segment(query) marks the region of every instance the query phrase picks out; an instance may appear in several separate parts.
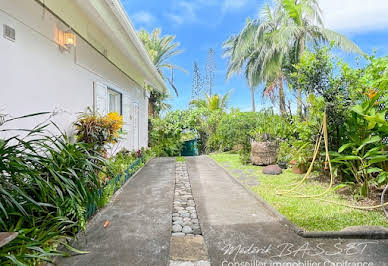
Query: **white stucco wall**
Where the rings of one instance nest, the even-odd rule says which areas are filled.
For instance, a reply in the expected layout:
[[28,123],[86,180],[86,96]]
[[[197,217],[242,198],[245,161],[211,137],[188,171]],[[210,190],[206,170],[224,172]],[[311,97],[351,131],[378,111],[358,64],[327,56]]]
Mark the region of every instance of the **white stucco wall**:
[[[0,0],[0,27],[2,32],[3,24],[7,24],[16,30],[16,41],[12,42],[0,36],[0,76],[1,80],[0,93],[0,113],[7,114],[13,117],[39,112],[50,111],[56,111],[57,115],[52,118],[59,126],[67,131],[71,131],[73,123],[80,112],[86,111],[88,107],[94,108],[93,86],[94,82],[100,82],[122,93],[124,98],[128,96],[130,109],[123,110],[124,116],[128,118],[126,122],[129,132],[120,145],[132,150],[148,146],[148,136],[147,113],[148,101],[141,86],[133,81],[80,38],[77,37],[77,46],[68,51],[61,50],[55,42],[55,28],[66,29],[56,18],[32,0],[20,0],[16,1]],[[134,102],[139,105],[139,147],[135,147],[132,118]],[[31,128],[37,124],[42,118],[21,120],[9,125],[13,127]],[[115,147],[116,151],[120,148]]]

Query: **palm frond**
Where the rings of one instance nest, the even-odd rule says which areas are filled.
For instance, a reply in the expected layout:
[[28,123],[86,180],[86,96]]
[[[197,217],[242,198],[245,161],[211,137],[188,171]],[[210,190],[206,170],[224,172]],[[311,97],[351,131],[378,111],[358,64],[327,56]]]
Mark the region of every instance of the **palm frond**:
[[327,42],[332,42],[338,47],[345,51],[355,53],[362,55],[364,55],[364,53],[359,46],[341,34],[328,29],[322,29],[322,34],[324,38]]

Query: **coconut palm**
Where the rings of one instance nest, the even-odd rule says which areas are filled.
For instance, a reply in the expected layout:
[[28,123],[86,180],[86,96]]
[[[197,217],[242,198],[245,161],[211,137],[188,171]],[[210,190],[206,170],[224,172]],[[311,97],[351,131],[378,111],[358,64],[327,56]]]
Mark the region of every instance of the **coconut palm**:
[[[275,42],[268,33],[283,29],[279,26],[283,19],[272,15],[267,17],[266,23],[262,24],[259,20],[248,20],[244,28],[238,35],[230,37],[224,44],[224,56],[229,58],[227,74],[227,80],[235,73],[239,73],[244,69],[244,75],[250,87],[252,99],[252,111],[255,111],[254,100],[254,91],[261,83],[266,83],[266,87],[274,87],[275,84],[279,84],[279,80],[283,79],[281,68],[281,61],[288,48],[287,38],[284,38],[285,33],[273,37],[283,37]],[[279,105],[281,113],[285,113],[285,100],[283,86],[279,86]],[[280,13],[274,13],[275,16]]]
[[[285,99],[283,87],[283,82],[287,80],[287,74],[285,70],[286,65],[289,66],[299,62],[307,42],[324,43],[332,43],[346,51],[362,53],[359,47],[344,36],[340,34],[324,28],[322,21],[321,14],[317,0],[277,0],[272,7],[267,4],[262,10],[260,18],[252,21],[248,20],[247,24],[239,34],[230,38],[224,43],[225,54],[229,59],[227,78],[244,69],[245,75],[251,88],[257,87],[260,83],[265,83],[265,94],[271,94],[277,89],[279,101],[279,107],[282,114],[285,112]],[[302,95],[300,90],[298,90],[298,113],[301,114],[302,106]]]
[[[296,29],[292,39],[291,39],[294,52],[293,58],[296,59],[295,64],[299,62],[304,52],[306,44],[310,40],[316,43],[322,42],[325,43],[332,43],[345,51],[364,54],[358,46],[343,35],[325,28],[322,19],[321,11],[317,0],[303,0],[299,1],[291,0],[282,0],[278,2],[289,24],[289,28],[294,28]],[[298,88],[297,90],[298,94],[297,98],[298,100],[298,114],[302,117],[302,91]]]
[[[139,36],[150,56],[152,61],[163,78],[167,79],[177,95],[178,95],[178,91],[173,83],[173,69],[180,69],[184,71],[181,67],[172,64],[168,62],[170,58],[183,52],[183,50],[177,50],[180,44],[179,42],[174,42],[176,36],[170,35],[165,35],[161,37],[161,28],[156,28],[150,33],[143,29],[138,32]],[[172,75],[171,78],[166,77],[164,70],[171,70]]]
[[[183,50],[178,50],[180,43],[175,41],[175,36],[169,35],[165,35],[161,37],[161,28],[156,28],[150,33],[143,29],[138,32],[139,37],[143,43],[150,57],[163,79],[168,81],[178,97],[178,91],[174,83],[174,69],[179,69],[185,71],[184,69],[178,66],[172,64],[168,62],[170,58],[179,54],[183,52]],[[167,98],[167,92],[159,93],[149,87],[151,94],[155,96],[150,99],[150,109],[152,114],[158,113],[161,106],[168,106],[161,103]],[[171,73],[171,77],[167,77],[165,71],[170,69]]]

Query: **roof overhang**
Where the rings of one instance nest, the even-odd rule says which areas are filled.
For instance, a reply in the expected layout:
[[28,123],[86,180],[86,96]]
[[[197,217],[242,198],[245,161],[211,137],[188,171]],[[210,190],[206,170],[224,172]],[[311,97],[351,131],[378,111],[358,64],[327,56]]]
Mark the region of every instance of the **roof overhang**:
[[104,0],[100,1],[90,0],[76,0],[77,3],[89,17],[99,28],[127,58],[128,61],[135,65],[137,69],[144,77],[144,84],[140,84],[141,86],[148,85],[161,92],[166,92],[168,89],[165,82],[153,63],[128,16],[120,2],[120,0]]

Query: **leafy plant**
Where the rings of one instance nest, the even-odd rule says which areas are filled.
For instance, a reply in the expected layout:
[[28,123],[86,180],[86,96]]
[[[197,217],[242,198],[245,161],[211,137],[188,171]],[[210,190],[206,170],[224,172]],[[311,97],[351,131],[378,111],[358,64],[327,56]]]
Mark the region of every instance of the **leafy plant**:
[[[94,191],[99,188],[98,174],[101,170],[105,160],[97,154],[89,154],[89,145],[79,142],[72,142],[68,136],[62,132],[58,135],[52,135],[46,131],[47,125],[40,125],[31,130],[19,131],[23,136],[18,135],[0,140],[0,231],[19,232],[17,238],[0,249],[0,265],[7,265],[14,264],[25,265],[37,264],[40,260],[51,261],[53,256],[62,255],[66,253],[55,250],[59,243],[71,248],[65,241],[72,236],[80,229],[84,228],[86,223],[85,210],[85,202],[95,200]],[[6,131],[11,129],[2,129]]]
[[286,140],[294,135],[293,124],[294,123],[292,118],[286,118],[281,116],[274,113],[272,109],[268,109],[260,112],[260,116],[256,124],[256,128],[250,132],[251,137],[258,141],[272,141]]
[[[353,178],[356,183],[360,186],[360,194],[365,197],[369,195],[369,188],[370,182],[375,180],[380,184],[386,181],[386,174],[381,167],[381,163],[388,161],[388,152],[383,150],[382,136],[388,136],[388,123],[385,119],[386,114],[386,110],[379,111],[377,108],[378,101],[382,101],[387,102],[387,95],[383,95],[384,90],[370,89],[364,96],[364,100],[361,104],[355,105],[352,109],[352,115],[346,122],[348,142],[343,145],[339,148],[338,153],[332,153],[336,158],[332,161],[342,165],[343,172]],[[376,179],[376,173],[378,176],[377,181]]]
[[91,145],[93,150],[99,152],[105,149],[105,145],[110,144],[116,143],[119,139],[119,134],[121,129],[123,125],[123,121],[122,117],[117,113],[109,113],[105,116],[102,116],[96,113],[88,112],[80,115],[78,119],[74,124],[76,129],[77,140]]

